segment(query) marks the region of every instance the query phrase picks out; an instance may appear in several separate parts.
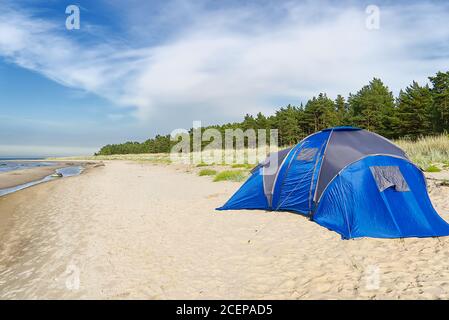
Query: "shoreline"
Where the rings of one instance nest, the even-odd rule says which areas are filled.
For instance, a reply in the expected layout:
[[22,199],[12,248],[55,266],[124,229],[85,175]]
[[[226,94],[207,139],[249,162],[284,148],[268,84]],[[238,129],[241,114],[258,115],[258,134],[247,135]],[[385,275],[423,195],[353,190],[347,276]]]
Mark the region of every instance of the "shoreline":
[[66,165],[61,165],[55,165],[43,167],[39,167],[31,168],[16,170],[5,172],[0,173],[0,190],[5,189],[16,187],[24,184],[40,180],[54,173],[58,169],[69,167]]
[[[93,162],[79,161],[63,162],[59,161],[37,160],[26,160],[32,162],[54,162],[54,165],[49,166],[37,167],[15,170],[4,172],[0,172],[0,190],[12,188],[31,183],[39,181],[49,176],[54,173],[59,169],[66,168],[74,166],[81,166],[85,169],[93,165]],[[11,160],[12,163],[19,160]],[[20,160],[21,163],[26,161]]]

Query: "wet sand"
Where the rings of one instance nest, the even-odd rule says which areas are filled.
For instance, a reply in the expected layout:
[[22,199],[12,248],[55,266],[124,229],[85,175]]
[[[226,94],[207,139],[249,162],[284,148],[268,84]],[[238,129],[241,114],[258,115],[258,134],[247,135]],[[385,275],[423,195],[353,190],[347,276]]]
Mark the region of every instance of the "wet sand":
[[[82,166],[85,168],[90,168],[101,163],[101,162],[72,161],[68,162],[57,162],[45,160],[46,163],[50,162],[54,162],[54,164],[50,166],[46,166],[30,168],[5,172],[0,172],[0,189],[4,189],[13,187],[31,182],[37,181],[42,179],[56,172],[55,170],[67,167],[76,166]],[[23,162],[42,162],[42,160],[20,160]]]
[[16,186],[30,182],[39,180],[45,178],[45,177],[54,173],[56,169],[67,167],[67,165],[59,164],[52,165],[54,166],[38,167],[18,170],[7,172],[0,172],[0,189],[10,188]]
[[[449,298],[449,237],[418,239],[363,239],[343,241],[338,235],[298,215],[286,212],[242,211],[217,212],[213,209],[224,203],[240,184],[227,182],[213,183],[210,177],[199,177],[182,167],[143,164],[115,161],[78,176],[46,183],[0,198],[0,226],[6,223],[7,227],[0,231],[0,298],[5,299],[79,299],[95,298],[100,299],[193,299],[197,298],[216,299],[312,299],[407,299],[411,298],[424,299]],[[430,192],[433,203],[443,218],[449,220],[449,187],[438,187],[430,180]]]

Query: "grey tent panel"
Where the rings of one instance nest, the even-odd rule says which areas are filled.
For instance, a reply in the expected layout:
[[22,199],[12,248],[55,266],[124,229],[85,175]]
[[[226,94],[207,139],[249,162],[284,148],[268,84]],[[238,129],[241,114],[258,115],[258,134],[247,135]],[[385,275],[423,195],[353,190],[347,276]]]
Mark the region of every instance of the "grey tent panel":
[[263,183],[265,196],[267,197],[269,205],[271,206],[272,198],[272,193],[274,182],[280,167],[283,161],[291,150],[293,148],[288,148],[278,152],[272,153],[268,156],[266,160],[257,167],[263,167]]
[[352,131],[333,131],[330,136],[327,147],[325,151],[322,165],[317,184],[316,192],[314,200],[318,201],[326,187],[341,170],[348,165],[369,155],[380,154],[386,154],[400,157],[408,159],[401,149],[386,139],[378,135],[365,130]]
[[402,174],[398,166],[371,166],[370,169],[375,180],[378,188],[381,193],[388,188],[395,187],[395,190],[399,192],[405,192],[410,191],[409,187]]
[[293,148],[288,148],[274,153],[270,153],[266,159],[265,159],[252,169],[250,170],[251,174],[253,174],[263,167],[269,167],[271,163],[270,159],[275,159],[272,157],[277,156],[278,156],[278,167],[286,156],[290,151]]
[[272,158],[280,152],[289,151],[290,151],[291,148],[283,150],[275,153],[270,153],[266,158],[253,168],[251,169],[250,173],[253,174],[259,171],[259,169],[265,167],[269,167],[271,162],[269,161],[274,158]]

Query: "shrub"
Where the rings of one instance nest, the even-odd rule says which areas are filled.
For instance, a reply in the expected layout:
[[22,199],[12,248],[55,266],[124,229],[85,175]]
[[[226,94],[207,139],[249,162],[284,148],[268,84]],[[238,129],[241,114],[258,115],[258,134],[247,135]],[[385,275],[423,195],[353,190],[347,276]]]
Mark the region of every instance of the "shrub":
[[246,175],[244,171],[238,170],[234,170],[232,171],[223,171],[217,174],[214,179],[215,182],[222,181],[230,181],[239,182],[243,181],[246,177]]
[[234,164],[230,167],[235,168],[241,168],[250,169],[254,168],[255,165],[249,164]]
[[209,164],[202,162],[198,164],[197,163],[196,167],[202,167],[209,166]]
[[441,169],[434,165],[429,165],[431,166],[427,167],[428,168],[424,170],[427,172],[440,172],[441,170]]
[[212,176],[218,173],[217,172],[216,170],[208,169],[204,169],[202,170],[197,174],[200,176]]

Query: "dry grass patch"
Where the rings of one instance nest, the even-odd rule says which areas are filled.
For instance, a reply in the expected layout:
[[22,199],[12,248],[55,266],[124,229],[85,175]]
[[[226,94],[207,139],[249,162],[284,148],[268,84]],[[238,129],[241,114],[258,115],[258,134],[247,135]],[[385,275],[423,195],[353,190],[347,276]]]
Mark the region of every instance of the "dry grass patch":
[[416,141],[414,141],[403,139],[396,140],[395,143],[404,150],[413,162],[419,165],[424,168],[427,168],[433,165],[438,164],[449,164],[449,135],[445,134],[437,136],[432,136],[420,138]]

